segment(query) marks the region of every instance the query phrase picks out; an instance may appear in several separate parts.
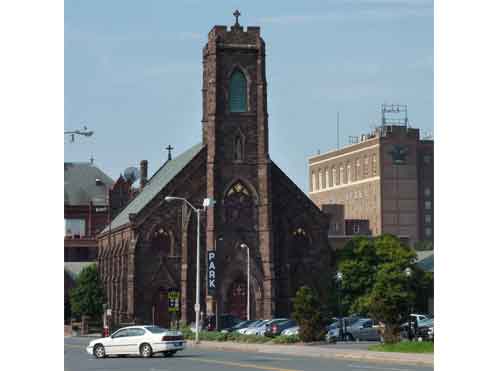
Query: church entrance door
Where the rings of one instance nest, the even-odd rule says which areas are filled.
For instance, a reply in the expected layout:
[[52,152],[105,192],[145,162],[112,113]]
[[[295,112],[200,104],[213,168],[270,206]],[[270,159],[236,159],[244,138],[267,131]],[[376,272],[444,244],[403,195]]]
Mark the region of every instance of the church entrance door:
[[240,280],[236,280],[231,286],[229,291],[228,304],[227,308],[228,308],[227,312],[243,320],[247,319],[246,315],[247,297],[247,287],[246,282]]
[[168,294],[167,289],[161,288],[157,290],[154,300],[152,309],[154,317],[153,321],[155,325],[166,328],[169,328],[170,322],[170,318],[168,310]]

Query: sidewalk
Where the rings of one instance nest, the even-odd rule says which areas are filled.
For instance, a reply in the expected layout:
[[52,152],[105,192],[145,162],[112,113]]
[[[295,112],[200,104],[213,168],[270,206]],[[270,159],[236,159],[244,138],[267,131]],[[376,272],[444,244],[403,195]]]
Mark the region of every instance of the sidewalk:
[[199,344],[195,344],[194,341],[188,341],[188,347],[210,349],[239,351],[287,355],[309,357],[330,358],[376,362],[428,366],[434,366],[434,354],[399,353],[393,352],[381,352],[353,349],[336,349],[331,347],[327,347],[304,345],[276,345],[254,344],[227,342],[203,341]]

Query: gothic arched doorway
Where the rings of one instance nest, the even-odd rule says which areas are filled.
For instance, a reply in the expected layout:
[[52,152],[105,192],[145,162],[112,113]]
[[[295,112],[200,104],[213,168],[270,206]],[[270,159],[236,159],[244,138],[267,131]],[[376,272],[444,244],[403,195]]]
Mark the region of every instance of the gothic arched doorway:
[[161,287],[155,292],[153,299],[152,316],[152,320],[153,324],[162,327],[166,328],[170,328],[170,314],[168,310],[168,292],[165,288]]
[[230,288],[228,293],[227,308],[227,313],[231,314],[243,320],[247,318],[246,307],[247,309],[247,284],[244,280],[241,279],[234,281]]

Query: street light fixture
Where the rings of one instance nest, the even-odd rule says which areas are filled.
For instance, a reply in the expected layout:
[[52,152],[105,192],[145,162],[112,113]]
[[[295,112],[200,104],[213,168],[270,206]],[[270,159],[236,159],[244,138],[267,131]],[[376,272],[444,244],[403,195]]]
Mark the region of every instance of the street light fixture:
[[341,316],[341,297],[340,292],[341,284],[343,277],[342,271],[338,271],[335,276],[335,278],[338,284],[338,299],[339,323],[341,331],[340,337],[341,339],[339,340],[344,340],[344,327],[345,322]]
[[247,320],[250,320],[250,248],[247,244],[243,243],[239,246],[242,248],[246,248],[247,252]]
[[[180,197],[168,196],[164,198],[166,202],[177,200],[185,202],[196,213],[197,217],[197,240],[196,263],[196,292],[195,315],[195,325],[196,329],[195,334],[195,342],[199,344],[199,332],[200,310],[200,215],[201,209],[195,208],[187,199]],[[203,204],[204,210],[208,207],[213,207],[215,201],[209,198],[204,198]]]
[[411,310],[409,294],[410,294],[410,279],[412,275],[413,271],[410,267],[406,267],[404,271],[406,277],[408,278],[407,283],[408,303],[407,302],[408,310],[407,308],[408,322],[408,338],[411,342],[412,338],[411,327]]

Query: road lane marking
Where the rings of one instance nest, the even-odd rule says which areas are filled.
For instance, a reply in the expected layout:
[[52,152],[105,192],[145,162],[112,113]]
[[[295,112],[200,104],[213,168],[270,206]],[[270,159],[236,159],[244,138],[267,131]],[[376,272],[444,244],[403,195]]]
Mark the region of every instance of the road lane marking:
[[388,368],[377,366],[369,366],[359,365],[349,364],[348,367],[362,369],[371,369],[378,370],[397,371],[410,371],[409,369],[393,368]]
[[213,363],[222,365],[238,367],[243,368],[249,368],[270,371],[302,371],[304,370],[288,369],[282,368],[263,365],[259,365],[246,363],[241,363],[225,361],[216,360],[212,359],[200,358],[185,358],[193,361],[197,361],[209,363]]

